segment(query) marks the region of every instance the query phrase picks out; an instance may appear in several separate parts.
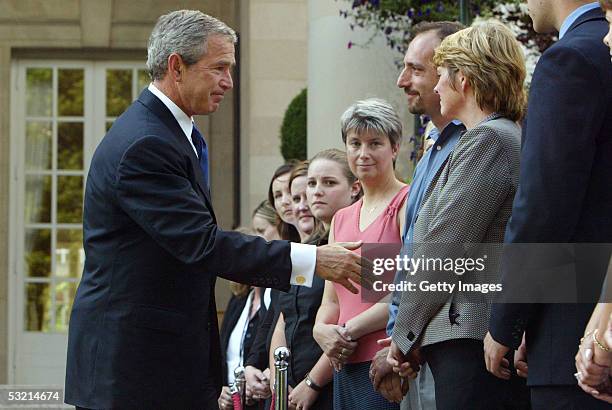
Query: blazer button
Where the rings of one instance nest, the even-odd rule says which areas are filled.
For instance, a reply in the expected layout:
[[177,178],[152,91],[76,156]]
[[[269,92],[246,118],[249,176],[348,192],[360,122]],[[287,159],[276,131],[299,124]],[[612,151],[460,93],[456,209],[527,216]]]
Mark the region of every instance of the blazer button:
[[411,330],[407,335],[408,340],[412,342],[415,338],[415,335]]

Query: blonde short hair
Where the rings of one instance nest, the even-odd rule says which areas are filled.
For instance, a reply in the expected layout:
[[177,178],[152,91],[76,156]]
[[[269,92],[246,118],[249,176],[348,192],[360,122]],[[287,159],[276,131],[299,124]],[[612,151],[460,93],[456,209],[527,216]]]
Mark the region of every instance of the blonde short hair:
[[472,88],[478,106],[482,109],[488,109],[498,113],[514,121],[522,119],[526,104],[526,94],[524,86],[526,70],[523,52],[512,31],[498,21],[486,21],[460,31],[445,38],[435,52],[433,59],[434,65],[448,68],[451,80],[451,87],[456,88],[456,72],[461,71]]

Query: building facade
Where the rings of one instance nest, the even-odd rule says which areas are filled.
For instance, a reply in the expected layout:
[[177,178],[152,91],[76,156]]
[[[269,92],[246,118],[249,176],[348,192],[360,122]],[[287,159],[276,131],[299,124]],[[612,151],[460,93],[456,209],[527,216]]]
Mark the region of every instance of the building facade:
[[[278,133],[286,105],[306,84],[306,56],[307,30],[306,1],[234,0],[0,0],[0,183],[0,384],[63,384],[67,325],[72,301],[82,270],[83,261],[81,217],[84,184],[90,160],[96,146],[114,119],[134,100],[149,81],[145,69],[147,39],[159,15],[175,9],[197,9],[217,17],[236,29],[241,39],[235,89],[227,95],[220,109],[214,115],[195,119],[210,147],[212,196],[221,227],[230,229],[242,221],[250,222],[250,209],[265,197],[268,181],[259,178],[281,164]],[[218,306],[223,309],[228,298],[227,286],[220,280]]]
[[[63,385],[69,313],[84,261],[81,226],[83,189],[90,161],[96,147],[110,125],[149,83],[145,68],[147,39],[159,15],[178,9],[196,9],[215,16],[234,27],[239,35],[234,87],[215,114],[195,119],[210,148],[212,198],[221,227],[229,230],[238,224],[249,225],[253,208],[266,197],[269,178],[281,162],[279,132],[286,106],[304,88],[309,87],[308,150],[310,156],[322,148],[341,147],[338,116],[355,100],[374,96],[388,99],[399,110],[408,136],[412,131],[412,119],[406,112],[402,93],[394,85],[398,73],[394,55],[380,42],[370,49],[346,49],[347,41],[369,38],[371,33],[350,32],[347,22],[339,17],[339,10],[350,3],[332,0],[0,0],[0,384]],[[217,287],[218,310],[221,314],[229,297],[228,285],[221,279]],[[410,149],[407,143],[398,166],[403,177],[411,173],[406,156]]]

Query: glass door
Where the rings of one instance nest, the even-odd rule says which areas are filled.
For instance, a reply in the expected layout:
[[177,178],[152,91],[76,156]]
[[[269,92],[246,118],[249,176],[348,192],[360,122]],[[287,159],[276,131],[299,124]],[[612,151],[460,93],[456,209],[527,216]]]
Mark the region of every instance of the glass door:
[[122,113],[149,82],[142,64],[125,62],[53,61],[20,61],[13,64],[12,114],[11,199],[11,267],[9,301],[11,321],[9,382],[17,384],[63,385],[65,372],[67,333],[72,302],[83,270],[84,260],[82,225],[83,193],[89,164],[95,148],[116,117]]

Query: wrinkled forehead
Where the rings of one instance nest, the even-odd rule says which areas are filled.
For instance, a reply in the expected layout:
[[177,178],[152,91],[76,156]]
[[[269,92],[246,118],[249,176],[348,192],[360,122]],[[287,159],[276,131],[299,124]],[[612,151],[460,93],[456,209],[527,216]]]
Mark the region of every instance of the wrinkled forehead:
[[423,64],[431,63],[435,49],[440,45],[441,41],[436,32],[432,30],[424,33],[418,34],[409,44],[404,60],[405,63],[414,63]]
[[217,61],[218,62],[222,62],[233,66],[236,64],[235,57],[235,46],[233,40],[230,36],[216,34],[209,37],[206,41],[206,51],[203,56],[204,59]]

